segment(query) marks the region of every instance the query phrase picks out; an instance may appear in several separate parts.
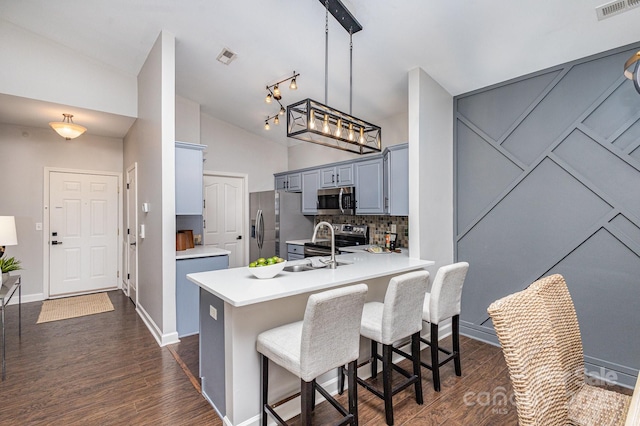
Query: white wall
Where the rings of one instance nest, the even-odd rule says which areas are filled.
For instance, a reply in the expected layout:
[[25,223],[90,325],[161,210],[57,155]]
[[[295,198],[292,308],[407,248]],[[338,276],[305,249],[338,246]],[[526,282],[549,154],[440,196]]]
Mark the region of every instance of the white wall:
[[409,233],[409,247],[411,256],[436,261],[431,270],[433,274],[438,267],[453,262],[453,108],[453,97],[419,67],[409,71],[409,194],[410,198]]
[[208,146],[204,154],[205,161],[204,169],[210,171],[241,173],[248,175],[248,182],[249,192],[253,192],[274,189],[274,173],[288,170],[287,148],[280,144],[253,134],[206,114],[201,114],[201,143]]
[[138,166],[138,203],[150,203],[150,213],[139,213],[139,224],[145,224],[146,238],[138,242],[138,310],[161,345],[177,341],[175,313],[175,39],[173,35],[162,32],[150,52],[138,76],[138,119],[124,140],[124,169],[137,162]]
[[136,76],[126,74],[121,71],[80,54],[61,45],[32,33],[4,20],[0,19],[0,83],[0,93],[53,102],[133,117],[137,116]]
[[176,141],[188,142],[198,144],[200,143],[200,104],[183,97],[176,95],[175,118],[175,133]]
[[33,128],[6,124],[0,124],[0,170],[2,174],[2,195],[0,203],[0,215],[16,215],[18,246],[8,246],[6,256],[14,256],[22,262],[23,269],[20,273],[23,279],[22,291],[23,301],[42,300],[44,287],[43,258],[43,231],[35,231],[35,223],[44,223],[43,197],[44,191],[44,168],[49,167],[116,172],[122,173],[123,143],[121,139],[96,136],[85,134],[76,139],[67,141],[50,129]]

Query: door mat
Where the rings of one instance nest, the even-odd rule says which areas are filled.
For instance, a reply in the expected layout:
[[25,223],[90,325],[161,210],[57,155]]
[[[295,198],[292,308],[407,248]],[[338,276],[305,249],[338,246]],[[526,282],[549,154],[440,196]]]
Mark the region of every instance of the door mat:
[[44,301],[38,318],[37,323],[41,323],[73,318],[100,313],[106,312],[115,310],[107,294],[105,293],[98,293],[96,294],[84,295]]

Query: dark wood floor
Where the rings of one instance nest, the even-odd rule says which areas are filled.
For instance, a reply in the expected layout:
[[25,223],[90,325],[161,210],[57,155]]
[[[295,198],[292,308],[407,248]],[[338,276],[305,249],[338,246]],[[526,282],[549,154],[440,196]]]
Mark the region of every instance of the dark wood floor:
[[[96,315],[35,325],[42,303],[23,304],[23,332],[21,340],[17,335],[17,306],[13,305],[7,308],[7,379],[0,383],[0,425],[148,425],[204,425],[221,426],[222,422],[197,390],[198,379],[193,383],[183,369],[188,369],[198,378],[198,336],[187,337],[179,344],[160,348],[136,313],[132,304],[121,292],[109,292],[116,311]],[[456,377],[450,364],[442,368],[442,392],[436,393],[433,389],[429,371],[423,370],[424,405],[416,406],[412,391],[406,390],[394,397],[396,425],[517,425],[516,407],[509,402],[511,390],[507,371],[500,348],[462,337],[462,377]],[[359,387],[360,425],[384,425],[383,402]],[[329,425],[336,417],[335,410],[325,402],[316,407],[314,425]],[[346,404],[346,394],[338,399]]]

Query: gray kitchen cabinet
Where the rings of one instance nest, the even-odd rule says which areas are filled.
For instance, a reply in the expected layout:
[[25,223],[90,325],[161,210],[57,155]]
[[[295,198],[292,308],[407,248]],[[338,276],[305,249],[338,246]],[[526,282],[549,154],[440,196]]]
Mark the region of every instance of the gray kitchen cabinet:
[[408,182],[409,178],[408,169],[408,144],[401,144],[399,145],[394,145],[385,149],[383,160],[384,164],[384,177],[383,186],[385,214],[396,216],[409,216],[409,203]]
[[287,244],[287,260],[289,261],[303,259],[304,257],[304,246],[296,244]]
[[301,175],[300,171],[293,173],[289,173],[279,174],[275,175],[275,190],[283,190],[291,192],[299,192],[302,190]]
[[343,164],[322,168],[320,171],[320,188],[326,188],[346,186],[350,186],[354,184],[353,170],[353,166],[352,162],[347,164]]
[[203,151],[207,147],[203,145],[181,142],[175,142],[175,191],[176,215],[202,215],[203,210]]
[[384,204],[383,183],[383,157],[378,157],[373,159],[362,161],[354,162],[356,201],[356,214],[360,215],[373,214],[385,214]]
[[304,215],[313,215],[317,214],[317,191],[319,187],[320,179],[320,170],[316,169],[307,171],[301,173],[302,189],[302,193],[301,210]]
[[176,260],[176,321],[178,336],[180,337],[198,334],[200,330],[199,321],[199,287],[195,284],[186,278],[186,274],[228,268],[228,255],[203,257]]

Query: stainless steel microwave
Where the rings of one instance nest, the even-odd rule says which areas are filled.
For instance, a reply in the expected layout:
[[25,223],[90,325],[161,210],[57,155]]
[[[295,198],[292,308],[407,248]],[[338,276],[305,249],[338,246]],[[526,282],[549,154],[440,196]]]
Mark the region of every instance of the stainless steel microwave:
[[339,188],[319,189],[317,192],[317,199],[318,215],[356,215],[355,187],[341,187]]

